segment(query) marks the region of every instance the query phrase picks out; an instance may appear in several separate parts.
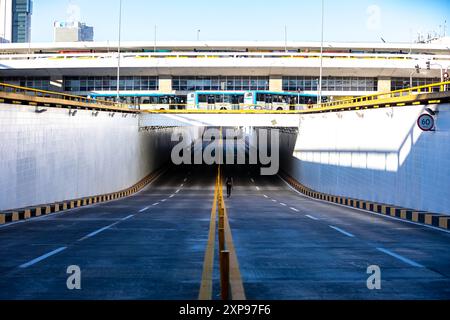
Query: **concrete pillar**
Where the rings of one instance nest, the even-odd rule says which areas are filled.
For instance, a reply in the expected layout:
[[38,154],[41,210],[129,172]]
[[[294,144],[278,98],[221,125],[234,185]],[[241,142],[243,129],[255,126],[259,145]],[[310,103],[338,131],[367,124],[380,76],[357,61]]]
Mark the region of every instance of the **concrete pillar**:
[[58,92],[64,92],[64,85],[62,77],[56,76],[52,76],[50,79],[49,91]]
[[271,75],[269,78],[269,90],[272,91],[279,92],[283,91],[282,84],[282,76],[280,75]]
[[377,91],[380,92],[387,92],[391,91],[391,78],[384,77],[380,77],[379,79],[378,77],[378,84]]
[[172,78],[171,76],[161,75],[163,76],[159,76],[159,92],[164,93],[172,93]]

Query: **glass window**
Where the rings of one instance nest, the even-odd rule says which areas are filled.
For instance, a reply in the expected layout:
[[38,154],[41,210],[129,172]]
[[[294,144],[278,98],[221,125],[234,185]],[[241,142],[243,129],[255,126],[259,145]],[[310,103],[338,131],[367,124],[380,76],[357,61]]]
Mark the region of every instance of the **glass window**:
[[[376,78],[366,78],[362,77],[358,78],[352,77],[324,77],[322,80],[322,89],[325,91],[377,91],[377,82]],[[283,77],[283,91],[293,91],[297,92],[302,91],[314,91],[318,90],[318,83],[319,79],[315,77],[303,76],[296,77]]]
[[[64,77],[64,89],[69,92],[103,90],[108,91],[115,91],[117,88],[117,78],[112,76],[98,76],[96,77]],[[134,90],[138,91],[143,90],[158,90],[158,81],[157,77],[139,76],[120,77],[120,90]],[[41,86],[49,86],[46,84],[41,82]]]

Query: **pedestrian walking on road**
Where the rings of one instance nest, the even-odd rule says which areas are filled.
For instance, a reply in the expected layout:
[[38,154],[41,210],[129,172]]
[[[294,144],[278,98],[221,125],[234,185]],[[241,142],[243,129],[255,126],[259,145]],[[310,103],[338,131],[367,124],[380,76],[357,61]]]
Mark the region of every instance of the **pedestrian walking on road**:
[[227,177],[226,181],[227,193],[227,195],[228,199],[231,195],[232,188],[233,186],[233,178],[231,177]]

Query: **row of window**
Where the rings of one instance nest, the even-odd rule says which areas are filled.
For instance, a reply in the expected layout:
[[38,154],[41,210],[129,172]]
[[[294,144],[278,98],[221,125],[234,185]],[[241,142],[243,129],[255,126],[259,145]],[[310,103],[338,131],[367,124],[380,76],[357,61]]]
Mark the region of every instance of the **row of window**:
[[50,87],[50,77],[0,77],[0,83],[4,83],[17,86],[32,88],[40,90],[44,90],[49,91]]
[[234,91],[263,90],[269,90],[269,77],[233,76],[210,77],[190,76],[180,76],[178,77],[173,77],[172,82],[172,89],[179,91],[198,91],[211,90]]
[[414,87],[426,85],[440,82],[440,78],[392,78],[391,85],[391,89],[392,91],[404,89],[411,87],[411,79],[412,81],[412,87]]
[[[322,80],[322,91],[377,91],[377,78],[361,77],[324,77]],[[319,86],[319,78],[315,77],[301,76],[292,76],[288,77],[283,77],[283,91],[317,91]]]
[[[172,82],[172,89],[178,91],[200,91],[204,90],[237,91],[260,90],[269,90],[269,77],[248,77],[242,76],[220,77],[193,77],[173,77]],[[117,90],[117,77],[101,76],[99,77],[64,77],[64,90],[68,92],[109,91],[113,91]],[[357,77],[324,77],[322,84],[322,91],[377,91],[377,78]],[[120,78],[120,90],[141,91],[155,91],[159,89],[158,77],[150,76],[125,76]],[[282,87],[283,91],[299,92],[304,91],[317,91],[319,79],[315,77],[299,76],[292,76],[288,77],[283,77]],[[24,87],[28,87],[43,90],[50,90],[50,77],[0,77],[0,82]],[[392,78],[391,83],[391,90],[398,90],[410,87],[410,78]],[[439,82],[440,78],[412,78],[412,86],[415,87]]]
[[[66,92],[102,91],[113,91],[117,90],[117,77],[101,76],[99,77],[64,77],[64,87]],[[158,90],[159,87],[158,82],[158,77],[150,76],[124,76],[120,77],[119,86],[120,90],[141,91],[151,91]]]

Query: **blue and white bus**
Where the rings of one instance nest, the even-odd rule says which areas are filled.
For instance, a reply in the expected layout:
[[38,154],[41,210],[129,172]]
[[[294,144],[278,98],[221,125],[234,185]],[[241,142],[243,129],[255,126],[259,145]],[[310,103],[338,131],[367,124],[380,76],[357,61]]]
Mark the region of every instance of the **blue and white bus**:
[[299,110],[306,109],[310,105],[317,103],[317,95],[313,94],[304,93],[284,92],[262,91],[249,91],[245,93],[244,104],[246,108],[254,109],[271,110]]
[[[120,102],[127,105],[131,108],[136,108],[142,110],[165,110],[186,109],[186,95],[181,95],[158,93],[120,93],[119,96]],[[97,100],[116,101],[117,99],[117,93],[110,92],[112,93],[94,93],[90,94],[90,97]]]
[[317,95],[304,93],[280,92],[264,91],[196,91],[188,94],[187,99],[187,109],[219,110],[238,110],[249,109],[272,110],[297,110],[306,109],[308,105],[316,104],[317,100]]
[[237,110],[242,109],[244,102],[244,98],[245,92],[241,91],[196,91],[188,94],[187,99],[187,108],[190,109],[218,110]]

